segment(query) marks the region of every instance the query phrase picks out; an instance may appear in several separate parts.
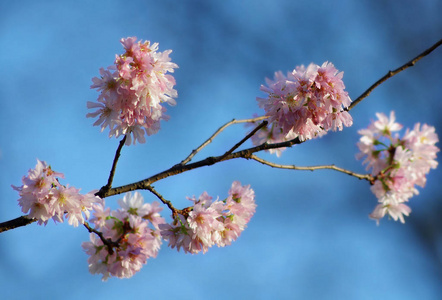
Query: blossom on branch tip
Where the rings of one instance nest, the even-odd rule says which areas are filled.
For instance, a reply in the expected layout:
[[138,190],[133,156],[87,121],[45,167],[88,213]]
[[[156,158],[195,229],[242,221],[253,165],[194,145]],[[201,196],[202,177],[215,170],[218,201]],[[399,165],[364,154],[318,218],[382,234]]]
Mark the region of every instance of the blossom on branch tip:
[[436,155],[440,149],[434,145],[439,141],[434,127],[417,123],[413,130],[407,129],[405,134],[401,139],[396,132],[402,129],[402,125],[395,122],[395,115],[392,110],[389,117],[382,113],[376,113],[378,120],[372,122],[367,128],[358,131],[361,137],[357,145],[360,151],[356,156],[358,159],[365,158],[363,162],[371,172],[375,180],[370,188],[378,199],[379,203],[369,217],[378,221],[387,214],[395,220],[399,219],[402,223],[406,222],[403,215],[408,216],[412,210],[405,204],[414,195],[419,193],[415,186],[424,187],[426,182],[426,174],[437,167]]
[[47,163],[37,159],[37,164],[35,169],[30,169],[27,176],[23,176],[22,181],[23,185],[18,187],[13,185],[11,187],[19,192],[20,198],[18,201],[23,213],[27,213],[29,218],[33,218],[37,219],[38,224],[47,224],[48,220],[52,218],[56,222],[63,222],[65,216],[69,224],[75,227],[84,223],[84,220],[88,218],[92,209],[93,203],[100,200],[91,192],[84,195],[80,194],[80,190],[73,187],[64,186],[59,183],[58,178],[64,178],[64,174],[53,171]]
[[212,198],[205,192],[197,199],[194,197],[189,199],[194,203],[192,209],[187,216],[180,214],[175,215],[171,224],[162,224],[159,226],[163,239],[168,240],[170,248],[177,248],[178,251],[182,248],[184,252],[195,254],[201,252],[206,253],[211,246],[216,245],[222,248],[238,238],[255,212],[256,207],[254,191],[249,186],[243,186],[237,181],[235,181],[228,192],[229,196],[223,201],[218,200],[212,201]]
[[269,123],[274,125],[276,130],[280,130],[283,137],[288,140],[287,135],[291,135],[290,139],[298,136],[301,141],[324,135],[329,130],[336,131],[352,125],[352,118],[348,112],[344,110],[351,102],[342,80],[343,72],[339,72],[332,63],[326,62],[319,66],[311,63],[307,68],[301,66],[290,72],[285,76],[279,71],[275,73],[274,80],[266,79],[266,85],[261,85],[261,90],[268,94],[267,98],[263,98],[257,97],[258,105],[265,110]]
[[148,41],[136,41],[135,36],[120,40],[126,52],[116,56],[114,64],[106,69],[100,68],[100,78],[96,77],[92,79],[93,83],[90,87],[100,92],[97,102],[88,102],[87,107],[96,111],[87,114],[87,117],[99,117],[93,126],[101,126],[102,132],[107,126],[110,130],[109,137],[127,135],[126,145],[145,142],[145,134],[150,135],[155,134],[160,128],[160,120],[167,120],[166,109],[162,104],[176,105],[175,99],[178,92],[174,89],[175,81],[173,76],[166,73],[172,73],[178,66],[171,62],[169,55],[171,51],[158,52],[158,43],[152,44]]

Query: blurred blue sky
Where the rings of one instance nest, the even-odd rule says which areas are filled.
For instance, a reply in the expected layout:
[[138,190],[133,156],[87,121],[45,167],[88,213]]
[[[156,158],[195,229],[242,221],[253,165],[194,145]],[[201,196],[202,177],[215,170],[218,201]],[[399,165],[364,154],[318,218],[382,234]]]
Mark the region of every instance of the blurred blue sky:
[[[118,39],[130,36],[159,43],[160,50],[173,49],[172,60],[180,66],[175,75],[179,95],[177,106],[169,109],[170,121],[163,123],[159,134],[149,137],[146,144],[124,148],[114,182],[115,186],[137,181],[170,167],[181,160],[220,126],[233,118],[247,118],[260,111],[254,98],[262,95],[258,87],[277,70],[288,71],[301,64],[332,62],[344,73],[344,82],[353,100],[389,70],[398,67],[442,38],[441,0],[405,1],[258,1],[171,1],[56,1],[49,1],[0,1],[0,124],[0,222],[21,216],[16,193],[9,185],[21,185],[21,177],[36,164],[36,158],[47,161],[57,171],[65,173],[66,182],[87,192],[105,185],[118,140],[110,139],[86,118],[86,102],[97,99],[97,92],[89,89],[91,78],[98,75],[99,68],[112,64],[115,54],[123,51]],[[185,255],[163,246],[158,257],[150,260],[140,272],[128,280],[111,279],[105,283],[88,272],[86,255],[80,245],[89,238],[86,229],[50,223],[45,228],[35,224],[0,234],[0,285],[3,299],[78,299],[82,298],[213,299],[441,299],[442,220],[442,170],[430,171],[426,188],[409,202],[413,212],[404,225],[383,219],[379,227],[367,217],[377,203],[367,183],[332,171],[302,172],[271,169],[252,161],[235,160],[189,172],[155,183],[156,189],[179,207],[187,206],[185,196],[199,195],[206,190],[210,195],[224,197],[234,179],[250,185],[256,191],[257,212],[238,241],[226,248],[213,248],[204,255]],[[280,159],[262,152],[261,157],[280,163],[303,165],[334,164],[360,173],[365,170],[355,158],[357,130],[366,126],[376,113],[395,110],[398,121],[409,127],[418,122],[432,124],[441,135],[442,49],[438,49],[413,67],[387,81],[352,111],[354,126],[287,150]],[[245,129],[239,125],[227,130],[194,159],[223,153],[243,137]],[[143,192],[146,202],[155,200],[151,194]],[[117,197],[106,201],[115,207]]]

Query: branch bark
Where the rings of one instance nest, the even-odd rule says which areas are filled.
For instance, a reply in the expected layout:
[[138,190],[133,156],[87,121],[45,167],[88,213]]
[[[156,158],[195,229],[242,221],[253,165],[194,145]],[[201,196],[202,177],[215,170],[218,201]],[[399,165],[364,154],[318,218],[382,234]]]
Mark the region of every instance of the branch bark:
[[124,145],[127,138],[126,134],[121,141],[120,140],[119,145],[116,151],[111,169],[108,180],[107,184],[100,189],[100,193],[103,189],[103,192],[108,190],[111,188],[116,169],[117,164],[121,153],[122,148]]
[[31,219],[30,219],[25,216],[20,216],[20,217],[1,223],[0,224],[0,233],[6,231],[20,227],[25,226],[37,221],[38,220],[33,218]]
[[103,198],[131,191],[138,190],[146,190],[153,183],[168,177],[177,175],[201,167],[213,165],[219,162],[239,158],[244,158],[249,159],[253,153],[265,150],[274,149],[284,147],[290,147],[296,144],[300,144],[304,142],[299,140],[299,137],[292,140],[273,144],[265,143],[261,145],[224,155],[213,157],[207,157],[207,158],[190,164],[182,165],[178,164],[162,172],[156,174],[150,177],[140,181],[122,186],[118,187],[112,188],[103,194],[99,193],[95,194]]

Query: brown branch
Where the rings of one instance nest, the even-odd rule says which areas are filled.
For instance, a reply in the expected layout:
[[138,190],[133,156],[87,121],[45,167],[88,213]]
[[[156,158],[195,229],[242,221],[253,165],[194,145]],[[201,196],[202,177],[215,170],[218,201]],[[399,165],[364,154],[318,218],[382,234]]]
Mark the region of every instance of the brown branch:
[[374,178],[369,174],[360,174],[341,168],[334,165],[325,165],[313,166],[303,167],[292,165],[283,165],[270,162],[260,158],[254,155],[251,155],[250,158],[263,164],[266,165],[270,166],[274,168],[286,169],[299,170],[307,170],[312,171],[322,169],[330,169],[344,173],[362,180],[363,179],[370,181],[368,182],[373,182]]
[[[151,184],[162,179],[173,176],[198,168],[215,164],[227,160],[239,158],[250,158],[251,154],[260,151],[285,147],[290,147],[296,144],[300,144],[304,142],[296,138],[291,140],[279,143],[271,144],[265,143],[261,145],[228,154],[215,157],[208,157],[205,159],[189,164],[184,165],[178,164],[164,171],[143,180],[137,182],[122,186],[105,190],[103,188],[96,194],[102,198],[120,194],[131,191],[140,190],[151,190]],[[16,220],[24,218],[23,216],[14,220],[8,221],[4,223],[0,223],[0,232],[2,232],[2,225],[11,222],[12,224]],[[257,119],[250,119],[246,120],[239,120],[235,122],[241,123],[250,122]],[[10,228],[11,229],[29,224],[29,223],[20,225]],[[183,209],[181,212],[186,213],[189,209]],[[179,209],[175,211],[180,212]]]
[[37,221],[37,219],[33,218],[30,219],[25,216],[20,216],[20,217],[1,223],[0,224],[0,233],[20,227],[25,226]]
[[156,196],[163,204],[167,205],[174,215],[180,212],[179,211],[179,210],[174,207],[171,202],[171,201],[164,199],[164,197],[155,190],[153,186],[147,186],[146,189],[148,190]]
[[284,147],[290,147],[296,144],[300,144],[304,142],[299,140],[299,137],[291,140],[283,142],[271,144],[266,143],[250,148],[234,152],[226,156],[223,155],[215,157],[207,157],[207,158],[190,164],[182,165],[178,164],[164,171],[143,180],[123,186],[112,188],[103,195],[103,197],[107,197],[120,194],[131,191],[147,189],[153,183],[168,177],[173,176],[195,169],[206,166],[209,166],[227,160],[239,158],[244,158],[248,159],[253,153],[265,150],[274,149]]
[[355,100],[352,103],[346,110],[349,111],[360,102],[365,98],[377,87],[388,79],[408,68],[414,66],[416,62],[432,52],[434,50],[442,44],[442,40],[439,40],[439,41],[429,48],[408,62],[402,66],[396,69],[397,70],[390,71],[384,76],[367,89],[366,91]]
[[255,118],[238,120],[234,119],[228,122],[222,126],[211,136],[197,148],[193,150],[189,156],[179,163],[179,165],[184,165],[188,163],[196,154],[213,141],[213,139],[229,126],[235,124],[253,122],[259,121],[268,118],[267,116],[260,116],[262,117],[257,117]]
[[107,184],[100,189],[101,190],[94,195],[101,197],[102,193],[103,194],[111,188],[118,160],[120,156],[122,148],[123,147],[127,137],[126,134],[120,142],[118,147],[117,148],[113,162],[108,180]]

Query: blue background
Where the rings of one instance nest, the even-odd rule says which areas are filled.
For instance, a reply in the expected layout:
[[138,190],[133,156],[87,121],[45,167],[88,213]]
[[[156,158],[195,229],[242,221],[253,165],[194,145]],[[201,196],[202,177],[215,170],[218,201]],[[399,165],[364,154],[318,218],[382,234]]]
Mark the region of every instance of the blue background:
[[[119,38],[131,36],[160,43],[160,51],[172,49],[171,59],[181,67],[175,73],[179,95],[177,106],[169,109],[170,121],[162,123],[160,134],[149,137],[147,143],[123,148],[114,182],[115,186],[137,181],[166,169],[180,161],[220,126],[233,118],[247,118],[260,111],[255,100],[256,96],[263,96],[258,87],[277,70],[288,71],[301,64],[332,62],[344,73],[344,82],[353,100],[389,70],[398,67],[442,38],[441,1],[285,1],[281,0],[257,1],[86,1],[1,1],[0,9],[0,222],[22,215],[16,200],[18,196],[9,185],[20,185],[22,176],[36,164],[36,158],[47,161],[55,170],[66,174],[64,182],[88,192],[105,184],[118,141],[110,139],[86,118],[86,101],[94,101],[99,93],[88,88],[101,67],[107,67],[122,50]],[[152,260],[131,279],[111,279],[103,284],[100,276],[89,274],[81,242],[89,240],[85,228],[50,223],[45,227],[34,224],[0,234],[0,284],[2,299],[112,299],[116,298],[173,299],[441,299],[442,203],[441,168],[430,171],[426,188],[409,202],[413,212],[404,225],[383,218],[379,227],[367,217],[377,203],[368,183],[333,171],[304,172],[272,169],[255,162],[241,159],[202,168],[157,182],[155,188],[178,207],[188,206],[186,196],[198,195],[206,190],[210,195],[224,197],[234,179],[250,185],[256,191],[257,212],[238,241],[226,248],[212,248],[204,255],[184,255],[163,245],[158,257]],[[352,111],[354,126],[287,150],[280,159],[262,152],[261,157],[283,164],[311,165],[331,163],[361,173],[365,170],[355,158],[358,129],[366,127],[376,112],[396,111],[398,121],[409,127],[418,122],[432,124],[441,135],[442,47],[411,68],[384,83]],[[194,159],[222,154],[245,135],[242,124],[228,129]],[[155,200],[153,195],[143,192],[146,202]],[[115,208],[117,196],[106,201]]]

